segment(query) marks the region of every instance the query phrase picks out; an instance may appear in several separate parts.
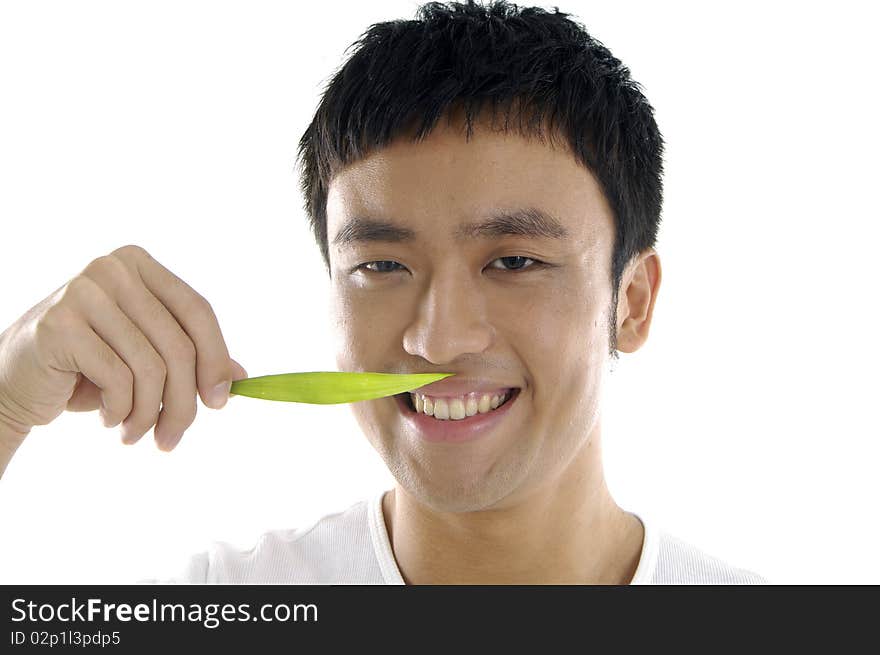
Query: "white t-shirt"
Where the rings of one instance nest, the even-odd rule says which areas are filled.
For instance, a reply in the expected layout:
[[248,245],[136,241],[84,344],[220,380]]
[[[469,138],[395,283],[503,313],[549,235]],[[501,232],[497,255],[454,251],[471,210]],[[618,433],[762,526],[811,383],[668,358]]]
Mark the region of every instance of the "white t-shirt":
[[[383,490],[369,499],[360,501],[344,511],[324,516],[307,528],[269,531],[262,534],[253,549],[241,550],[225,542],[214,542],[209,549],[192,556],[182,572],[170,579],[146,579],[139,583],[263,584],[405,584],[396,563],[385,525],[382,507]],[[659,529],[634,512],[644,526],[644,538],[640,559],[631,584],[768,584],[767,580],[753,572],[734,567]]]

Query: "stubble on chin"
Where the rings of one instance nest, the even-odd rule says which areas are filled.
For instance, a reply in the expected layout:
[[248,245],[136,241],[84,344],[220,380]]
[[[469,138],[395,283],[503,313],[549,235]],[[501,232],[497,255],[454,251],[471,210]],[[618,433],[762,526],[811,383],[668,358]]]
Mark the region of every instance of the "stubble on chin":
[[[386,465],[397,482],[413,500],[437,512],[458,513],[483,511],[494,508],[521,485],[524,474],[521,459],[513,458],[506,462],[496,461],[490,462],[470,460],[462,453],[451,453],[450,457],[434,456],[426,452],[404,452],[392,449],[385,458]],[[462,448],[458,445],[439,445],[443,448],[451,449]]]

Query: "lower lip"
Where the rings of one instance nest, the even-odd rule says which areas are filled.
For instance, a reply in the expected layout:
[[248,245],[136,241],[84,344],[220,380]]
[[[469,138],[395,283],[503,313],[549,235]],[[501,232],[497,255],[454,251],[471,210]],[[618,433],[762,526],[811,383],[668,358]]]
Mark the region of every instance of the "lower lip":
[[422,439],[431,442],[450,442],[454,443],[472,441],[488,434],[506,417],[519,395],[519,389],[512,389],[510,398],[502,405],[496,409],[484,414],[478,413],[473,416],[458,420],[447,419],[443,420],[436,419],[423,413],[419,413],[410,408],[403,396],[396,396],[395,399],[401,409],[404,418],[415,430]]

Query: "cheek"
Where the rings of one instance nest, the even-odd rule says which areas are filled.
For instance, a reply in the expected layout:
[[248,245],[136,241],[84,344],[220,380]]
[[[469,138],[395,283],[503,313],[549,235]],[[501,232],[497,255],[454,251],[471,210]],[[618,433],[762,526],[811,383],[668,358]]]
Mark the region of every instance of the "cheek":
[[368,370],[383,371],[400,361],[400,340],[395,336],[400,333],[401,309],[400,303],[384,303],[380,294],[363,293],[347,288],[336,288],[332,305],[332,323],[334,331],[336,359],[339,370]]
[[508,322],[512,342],[530,354],[523,353],[523,357],[528,357],[529,363],[545,370],[563,371],[585,369],[601,351],[606,329],[605,325],[606,315],[598,302],[590,298],[583,287],[563,287],[556,291],[532,294],[515,319]]
[[546,408],[548,416],[569,416],[573,413],[590,412],[601,381],[607,347],[607,312],[597,300],[590,297],[588,285],[573,285],[548,294],[535,294],[518,320],[510,323],[510,338],[525,366],[529,383],[534,385],[534,395],[537,406]]

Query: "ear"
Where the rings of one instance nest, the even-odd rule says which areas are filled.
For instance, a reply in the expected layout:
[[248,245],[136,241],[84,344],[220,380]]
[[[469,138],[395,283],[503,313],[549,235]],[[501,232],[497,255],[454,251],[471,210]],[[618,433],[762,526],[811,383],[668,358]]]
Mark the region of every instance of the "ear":
[[660,285],[662,274],[659,256],[653,248],[648,248],[640,253],[626,270],[622,278],[617,310],[617,326],[618,330],[617,341],[617,349],[622,352],[631,353],[639,349],[647,339],[651,323],[654,305]]

